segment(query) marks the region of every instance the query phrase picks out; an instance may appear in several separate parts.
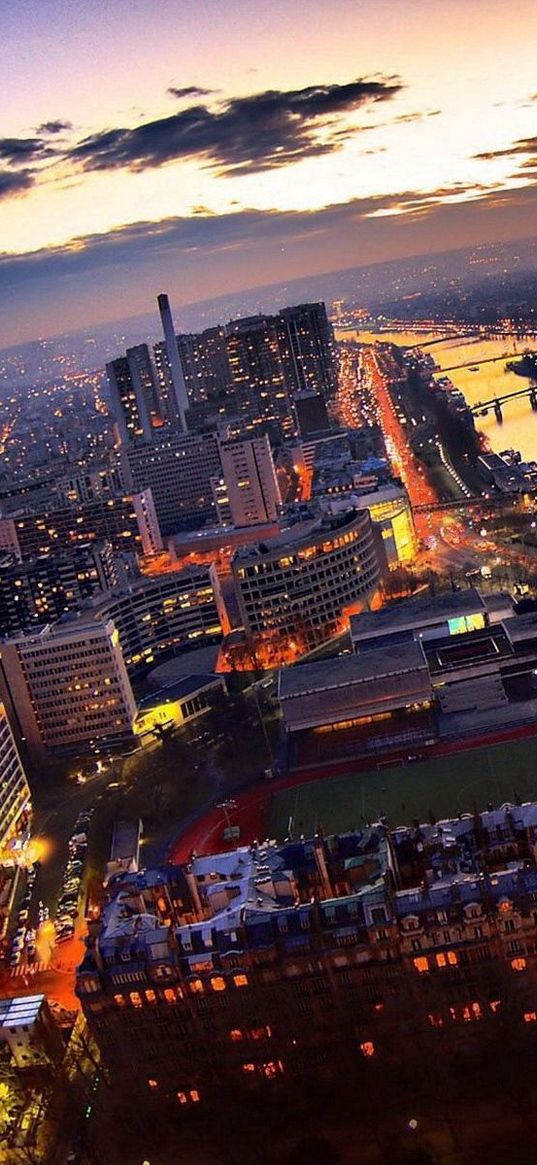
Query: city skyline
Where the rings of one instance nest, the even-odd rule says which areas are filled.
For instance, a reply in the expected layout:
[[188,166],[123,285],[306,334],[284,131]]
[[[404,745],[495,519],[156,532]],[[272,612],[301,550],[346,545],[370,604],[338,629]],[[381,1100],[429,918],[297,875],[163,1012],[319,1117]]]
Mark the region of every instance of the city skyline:
[[4,313],[3,345],[68,330],[83,318],[90,325],[140,311],[161,286],[167,286],[180,314],[181,303],[344,267],[530,235],[535,187],[535,95],[530,79],[534,6],[523,0],[508,23],[502,4],[452,0],[428,18],[428,6],[417,0],[400,5],[339,2],[328,11],[316,0],[297,9],[280,0],[266,13],[244,0],[225,12],[214,2],[151,5],[118,1],[108,8],[93,0],[81,9],[57,0],[39,6],[31,0],[14,15],[5,7],[3,69],[9,101],[0,148],[0,287],[9,301]]

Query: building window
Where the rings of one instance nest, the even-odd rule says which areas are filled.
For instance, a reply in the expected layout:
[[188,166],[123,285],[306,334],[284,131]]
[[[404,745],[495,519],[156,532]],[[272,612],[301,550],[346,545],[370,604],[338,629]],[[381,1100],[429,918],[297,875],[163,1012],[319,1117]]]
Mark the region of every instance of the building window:
[[204,994],[204,988],[203,983],[201,979],[195,979],[190,982],[190,989],[193,994]]
[[148,1081],[148,1085],[151,1090],[156,1090],[158,1087],[158,1082],[155,1078],[150,1078]]
[[420,974],[427,973],[429,970],[429,965],[427,957],[423,956],[414,959],[413,962],[416,969]]
[[233,979],[236,987],[244,987],[248,985],[248,980],[247,976],[243,973],[238,973],[233,976]]
[[530,1012],[524,1012],[524,1023],[533,1023],[537,1022],[537,1014],[534,1010]]
[[118,1008],[124,1008],[126,1005],[126,1000],[124,996],[120,994],[114,994],[114,1000]]
[[513,971],[518,972],[523,972],[526,968],[526,959],[521,957],[517,957],[511,961],[511,967]]
[[242,1041],[243,1037],[243,1032],[239,1029],[232,1029],[230,1032],[230,1040],[234,1042]]
[[134,1007],[138,1009],[142,1007],[142,1001],[141,994],[135,990],[134,992],[130,992],[130,1000]]
[[216,992],[221,992],[226,990],[226,984],[224,978],[221,976],[216,976],[211,979],[211,985],[212,989]]
[[365,1058],[369,1058],[375,1056],[375,1049],[373,1041],[365,1041],[360,1044],[360,1050],[362,1054]]
[[242,1068],[243,1072],[249,1074],[253,1074],[255,1071],[255,1065],[251,1062],[243,1063]]
[[149,989],[145,991],[145,996],[148,1003],[155,1003],[156,999],[156,995],[154,990]]

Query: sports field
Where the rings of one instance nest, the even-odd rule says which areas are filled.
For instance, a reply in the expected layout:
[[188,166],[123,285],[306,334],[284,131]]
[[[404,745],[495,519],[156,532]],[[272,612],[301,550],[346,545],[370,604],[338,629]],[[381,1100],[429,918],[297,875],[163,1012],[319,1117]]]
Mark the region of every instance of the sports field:
[[430,811],[438,819],[471,811],[475,806],[483,810],[490,801],[496,807],[507,801],[513,801],[517,794],[524,800],[537,800],[537,736],[428,759],[418,762],[332,778],[325,778],[276,793],[272,802],[269,821],[269,836],[281,840],[288,834],[290,821],[293,836],[310,835],[318,829],[334,832],[357,828],[366,822],[376,821],[385,813],[391,825],[408,823],[414,819],[427,820]]

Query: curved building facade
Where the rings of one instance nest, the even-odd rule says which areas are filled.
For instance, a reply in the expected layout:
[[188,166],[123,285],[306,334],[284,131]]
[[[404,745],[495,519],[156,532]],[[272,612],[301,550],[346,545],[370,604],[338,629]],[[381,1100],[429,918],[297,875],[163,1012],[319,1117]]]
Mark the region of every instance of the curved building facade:
[[313,643],[325,626],[337,624],[345,610],[369,599],[379,585],[385,561],[377,541],[369,513],[352,509],[342,514],[303,522],[264,542],[242,548],[234,556],[232,566],[236,594],[245,629],[252,635],[274,632],[285,634],[301,633]]

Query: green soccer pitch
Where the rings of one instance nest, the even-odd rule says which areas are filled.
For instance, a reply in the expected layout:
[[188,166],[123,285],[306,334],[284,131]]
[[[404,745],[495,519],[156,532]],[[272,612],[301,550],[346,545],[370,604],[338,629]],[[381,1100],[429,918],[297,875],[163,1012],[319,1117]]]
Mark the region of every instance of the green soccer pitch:
[[293,837],[312,835],[318,828],[328,832],[341,832],[376,821],[385,813],[391,826],[410,823],[415,818],[426,822],[431,811],[437,820],[473,810],[475,804],[480,811],[490,802],[497,807],[519,795],[523,801],[537,800],[537,737],[468,750],[393,767],[381,767],[345,776],[320,779],[275,793],[270,809],[269,836],[281,841],[288,834],[290,822]]

